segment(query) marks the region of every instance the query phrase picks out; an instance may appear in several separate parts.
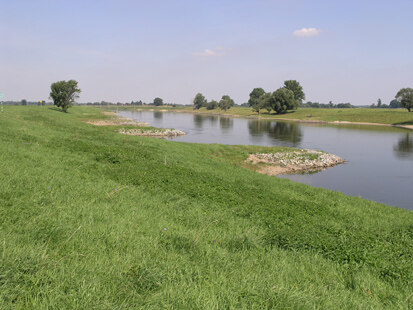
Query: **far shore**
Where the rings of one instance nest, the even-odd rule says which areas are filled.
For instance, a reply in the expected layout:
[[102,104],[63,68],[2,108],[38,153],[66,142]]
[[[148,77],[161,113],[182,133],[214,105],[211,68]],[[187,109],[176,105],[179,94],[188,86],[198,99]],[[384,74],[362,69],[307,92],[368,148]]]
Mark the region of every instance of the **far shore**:
[[[359,121],[336,120],[328,121],[330,120],[313,119],[305,118],[301,119],[297,118],[279,117],[276,115],[269,116],[245,114],[245,110],[250,110],[250,108],[241,108],[237,107],[222,113],[218,113],[213,111],[209,112],[208,110],[194,110],[187,108],[179,108],[167,107],[161,106],[163,107],[138,107],[133,110],[136,111],[151,111],[168,112],[170,111],[180,113],[188,113],[204,115],[222,116],[252,119],[273,120],[290,121],[295,122],[319,124],[344,125],[357,125],[380,126],[403,128],[413,130],[413,112],[412,117],[411,124],[396,124],[375,122]],[[379,109],[374,110],[370,109],[356,108],[358,109],[310,109],[309,108],[296,110],[301,112],[312,113],[320,112],[324,113],[326,110],[330,113],[329,117],[334,113],[349,112],[360,110],[369,110],[373,113],[377,113]],[[242,110],[244,114],[237,113],[238,110]],[[390,110],[390,112],[398,113],[401,111],[396,111]],[[404,115],[409,112],[405,111]],[[384,110],[389,111],[386,109],[382,109]]]

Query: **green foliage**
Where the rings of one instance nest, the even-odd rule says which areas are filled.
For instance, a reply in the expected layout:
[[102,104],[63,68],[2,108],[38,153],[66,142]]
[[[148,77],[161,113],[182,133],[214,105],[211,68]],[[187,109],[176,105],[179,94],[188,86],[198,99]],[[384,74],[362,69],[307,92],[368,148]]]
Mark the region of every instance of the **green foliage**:
[[[181,143],[149,138],[119,135],[112,128],[98,127],[80,121],[107,117],[100,114],[100,109],[89,107],[74,107],[67,116],[46,107],[10,107],[6,110],[0,126],[0,263],[0,309],[412,309],[413,303],[411,296],[412,268],[413,221],[411,212],[331,191],[255,173],[241,167],[250,153],[269,153],[289,149],[268,147]],[[408,115],[407,111],[380,111],[364,109],[366,115]],[[312,109],[311,113],[333,113],[320,109]],[[245,113],[252,113],[250,108],[244,108]]]
[[72,106],[77,98],[78,98],[81,91],[78,87],[78,82],[74,80],[70,80],[68,81],[59,81],[51,84],[50,98],[53,99],[54,105],[61,108],[63,112],[67,112],[68,108]]
[[377,107],[380,108],[381,108],[382,104],[382,100],[379,98],[377,101]]
[[27,100],[26,99],[22,99],[21,101],[21,105],[26,106],[27,104]]
[[163,104],[163,99],[159,98],[160,97],[156,97],[153,101],[153,104],[156,106],[162,106]]
[[398,93],[396,95],[396,99],[400,102],[402,106],[408,110],[410,112],[413,108],[413,89],[411,88],[402,88],[404,89],[400,89]]
[[260,88],[254,88],[252,92],[249,95],[248,105],[253,108],[253,109],[255,112],[259,112],[262,108],[261,103],[263,102],[260,99],[265,93],[264,89]]
[[207,102],[207,101],[204,96],[200,93],[198,93],[195,97],[193,101],[193,109],[200,109],[202,107],[206,106]]
[[284,88],[291,90],[294,94],[294,99],[296,100],[296,104],[295,102],[294,106],[297,107],[305,100],[305,95],[303,91],[303,89],[299,82],[295,80],[288,80],[284,82]]
[[390,103],[389,107],[394,109],[397,108],[402,108],[403,106],[401,104],[397,99],[393,99]]
[[296,109],[297,107],[298,101],[295,99],[293,91],[290,90],[286,88],[279,88],[279,89],[272,93],[270,98],[269,99],[269,103],[271,108],[278,114],[287,112],[287,110]]
[[300,106],[305,97],[302,86],[295,80],[288,80],[284,82],[284,87],[279,89],[272,93],[267,93],[261,88],[254,88],[250,95],[248,105],[253,108],[253,111],[260,113],[262,109],[266,109],[269,113],[272,109],[278,114],[287,112],[287,110],[295,109]]
[[206,106],[207,111],[208,110],[212,110],[217,108],[219,104],[218,103],[217,101],[213,100],[209,102],[208,102]]
[[226,111],[235,105],[234,100],[230,98],[231,97],[227,95],[223,95],[221,100],[220,100],[218,105],[220,109]]

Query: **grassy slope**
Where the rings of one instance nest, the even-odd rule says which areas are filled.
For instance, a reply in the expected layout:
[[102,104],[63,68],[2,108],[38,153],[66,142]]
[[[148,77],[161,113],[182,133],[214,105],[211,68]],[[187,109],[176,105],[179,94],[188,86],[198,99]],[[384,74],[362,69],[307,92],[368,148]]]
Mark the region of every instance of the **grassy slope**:
[[[264,110],[261,116],[265,118],[275,118],[309,120],[327,121],[329,122],[338,121],[361,122],[386,124],[401,125],[413,125],[413,113],[409,113],[406,109],[370,109],[366,108],[348,109],[326,109],[300,108],[297,110],[288,112],[288,113],[279,115],[271,113],[271,114]],[[230,115],[246,117],[258,117],[257,113],[253,112],[251,108],[239,107],[235,107],[225,112],[218,109],[214,110],[207,110],[205,108],[195,111],[190,107],[178,107],[174,108],[168,107],[137,107],[137,109],[141,108],[148,109],[163,109],[181,111],[200,113],[226,114]]]
[[235,165],[255,148],[179,143],[149,138],[120,135],[110,129],[82,123],[78,120],[99,117],[98,110],[91,108],[73,108],[68,115],[43,107],[7,107],[0,120],[0,308],[82,308],[87,309],[174,308],[203,309],[242,308],[384,308],[408,308],[413,306],[411,291],[412,269],[413,220],[410,212],[334,192],[255,173]]

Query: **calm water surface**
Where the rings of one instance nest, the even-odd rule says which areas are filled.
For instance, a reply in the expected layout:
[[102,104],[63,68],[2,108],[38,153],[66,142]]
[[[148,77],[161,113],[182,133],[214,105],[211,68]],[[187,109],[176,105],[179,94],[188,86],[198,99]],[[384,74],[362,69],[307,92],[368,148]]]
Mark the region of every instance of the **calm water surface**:
[[313,174],[290,175],[281,177],[315,186],[340,191],[353,196],[359,196],[391,205],[413,210],[413,131],[397,128],[373,126],[355,126],[345,125],[341,126],[319,125],[279,121],[247,119],[192,114],[186,113],[139,111],[134,112],[124,111],[120,115],[141,121],[148,122],[154,127],[179,129],[185,131],[187,135],[175,138],[176,141],[204,143],[215,143],[248,145],[281,146],[321,150],[338,155],[347,160],[347,163]]

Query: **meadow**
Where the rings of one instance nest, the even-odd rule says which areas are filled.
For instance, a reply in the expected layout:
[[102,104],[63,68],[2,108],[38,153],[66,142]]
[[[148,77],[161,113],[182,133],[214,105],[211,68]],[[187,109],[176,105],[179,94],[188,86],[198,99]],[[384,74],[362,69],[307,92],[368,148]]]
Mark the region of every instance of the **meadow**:
[[[121,135],[112,127],[97,127],[85,121],[108,118],[99,109],[90,107],[73,107],[66,114],[49,107],[6,107],[0,118],[0,309],[269,309],[273,308],[292,309],[411,309],[413,305],[412,283],[413,277],[413,217],[411,212],[339,193],[260,174],[243,167],[243,161],[253,152],[278,152],[281,148],[182,143],[146,137]],[[412,114],[401,111],[392,111],[410,116],[398,121],[406,122]],[[316,113],[305,108],[305,114]],[[242,111],[235,108],[226,112]]]

